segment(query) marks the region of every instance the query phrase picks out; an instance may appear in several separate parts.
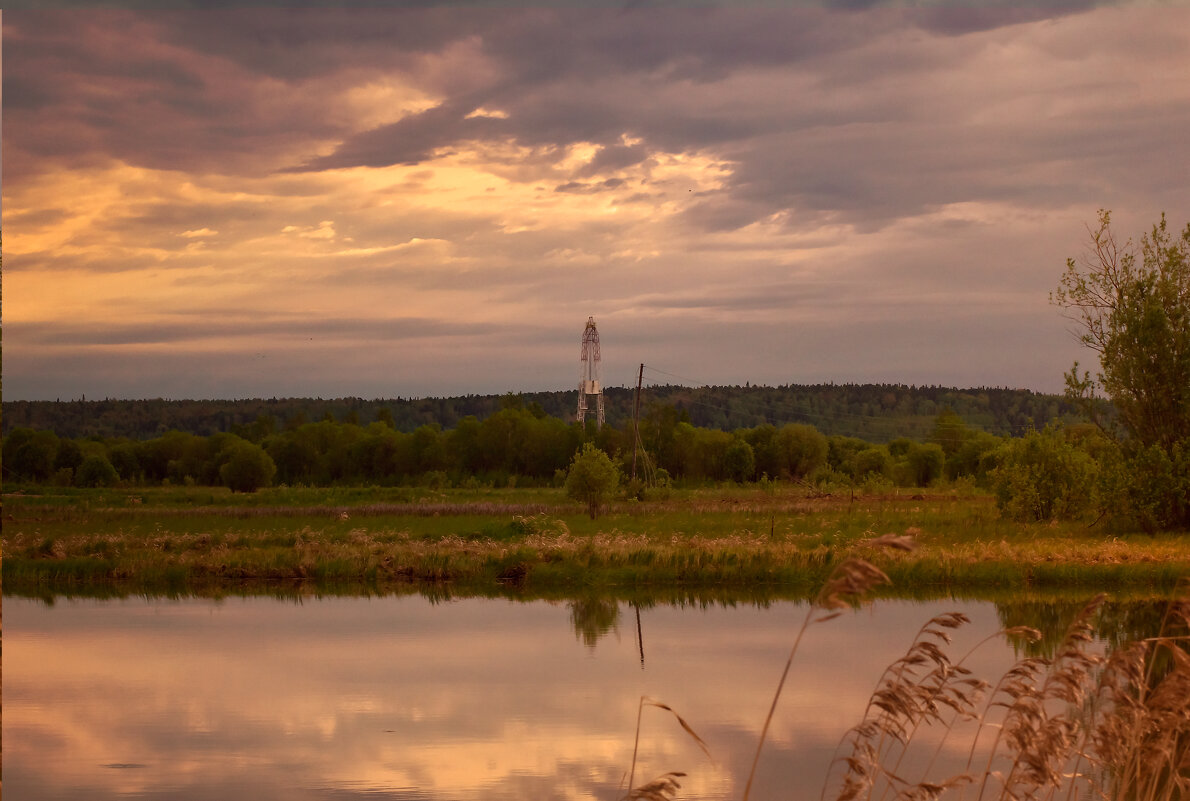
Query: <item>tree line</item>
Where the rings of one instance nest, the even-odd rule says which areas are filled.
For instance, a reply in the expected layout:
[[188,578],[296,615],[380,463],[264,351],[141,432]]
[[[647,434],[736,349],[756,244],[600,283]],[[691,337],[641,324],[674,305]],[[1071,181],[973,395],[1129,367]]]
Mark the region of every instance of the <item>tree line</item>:
[[[665,384],[645,386],[644,398],[683,411],[693,426],[728,431],[765,425],[810,424],[826,435],[845,435],[885,443],[902,436],[920,440],[929,437],[936,414],[948,408],[976,427],[999,435],[1018,434],[1054,419],[1077,420],[1079,407],[1061,396],[1004,388],[955,388],[884,384],[836,384],[765,386],[685,386]],[[503,395],[468,395],[455,397],[370,399],[348,397],[331,399],[291,398],[220,400],[149,400],[83,399],[60,401],[3,401],[3,434],[18,428],[48,429],[63,437],[125,437],[144,441],[177,430],[204,436],[233,432],[264,415],[285,426],[329,420],[362,424],[382,421],[407,434],[427,424],[452,429],[468,416],[482,420],[503,409]],[[524,403],[539,405],[547,415],[564,420],[574,419],[575,391],[520,393]],[[606,421],[622,429],[633,418],[634,388],[605,387]]]
[[[678,388],[684,401],[649,401],[638,426],[613,418],[603,428],[567,422],[535,400],[512,394],[499,398],[500,408],[485,417],[466,415],[449,429],[433,418],[404,431],[387,405],[375,410],[375,420],[362,422],[357,403],[339,421],[329,414],[311,423],[300,412],[282,420],[268,412],[208,435],[174,429],[147,439],[97,435],[70,438],[47,428],[14,427],[3,440],[4,481],[86,486],[176,483],[222,485],[246,492],[267,485],[422,484],[429,486],[567,484],[572,496],[591,497],[591,486],[615,486],[637,461],[646,480],[627,483],[624,492],[641,496],[646,486],[663,487],[670,481],[792,481],[825,486],[926,487],[940,481],[968,480],[992,491],[1003,514],[1024,521],[1113,518],[1153,531],[1190,527],[1190,225],[1179,235],[1169,230],[1164,216],[1137,244],[1116,242],[1105,210],[1093,232],[1088,258],[1070,260],[1051,299],[1079,326],[1082,342],[1097,355],[1100,370],[1093,374],[1074,365],[1066,377],[1066,402],[1080,409],[1086,423],[1064,421],[1057,406],[1044,427],[1030,426],[1020,437],[985,429],[949,407],[936,411],[926,437],[865,438],[826,431],[802,422],[774,423],[762,414],[758,423],[730,428],[697,425],[692,410],[701,404],[720,411],[731,409],[732,393],[705,386],[697,404],[689,388]],[[869,388],[829,387],[820,394],[825,412],[833,399],[870,395]],[[880,404],[895,409],[904,404],[903,388],[883,387]],[[585,477],[575,472],[580,457],[595,464]],[[992,393],[983,393],[978,405],[991,408]]]
[[762,425],[729,431],[694,426],[685,411],[655,402],[646,405],[638,427],[569,423],[545,413],[541,405],[508,395],[501,410],[482,420],[469,415],[451,429],[428,423],[408,433],[383,420],[365,424],[331,420],[281,425],[269,415],[206,437],[177,430],[146,440],[112,437],[68,438],[46,430],[15,428],[3,441],[3,469],[5,482],[86,486],[186,484],[222,486],[249,491],[263,486],[420,485],[439,487],[477,485],[562,485],[576,453],[587,444],[601,450],[628,476],[635,452],[641,485],[715,481],[873,482],[922,487],[944,478],[983,477],[991,466],[988,455],[1007,440],[970,427],[949,409],[938,415],[928,442],[900,438],[887,443],[873,443],[853,437],[825,434],[808,424]]

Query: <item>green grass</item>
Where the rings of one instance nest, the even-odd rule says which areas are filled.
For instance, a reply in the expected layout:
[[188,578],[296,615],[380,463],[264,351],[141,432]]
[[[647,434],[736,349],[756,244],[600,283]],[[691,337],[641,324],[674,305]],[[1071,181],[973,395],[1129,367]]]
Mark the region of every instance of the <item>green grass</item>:
[[3,578],[6,590],[35,592],[47,586],[80,589],[114,583],[150,591],[246,582],[303,582],[380,588],[432,581],[481,591],[510,586],[537,592],[570,589],[764,587],[796,595],[818,585],[841,559],[868,555],[864,543],[881,534],[911,534],[920,545],[915,553],[872,557],[903,592],[939,593],[1037,587],[1100,589],[1135,587],[1169,588],[1190,570],[1190,535],[1111,532],[1081,523],[1023,525],[1001,519],[989,497],[965,489],[913,495],[814,497],[789,486],[773,491],[734,487],[674,491],[668,499],[647,502],[619,501],[594,522],[558,489],[430,490],[400,488],[273,489],[246,496],[213,489],[171,487],[137,491],[29,489],[4,495]]

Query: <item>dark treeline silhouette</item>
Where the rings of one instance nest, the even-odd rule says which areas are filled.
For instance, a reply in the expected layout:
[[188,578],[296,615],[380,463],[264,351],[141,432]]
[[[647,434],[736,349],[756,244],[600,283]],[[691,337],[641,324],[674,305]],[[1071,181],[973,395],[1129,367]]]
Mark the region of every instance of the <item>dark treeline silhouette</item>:
[[[930,434],[936,414],[948,408],[973,427],[996,435],[1018,435],[1053,420],[1075,420],[1077,411],[1061,396],[1001,388],[955,388],[880,384],[823,384],[777,386],[704,386],[657,385],[645,387],[644,402],[672,406],[693,426],[728,431],[765,425],[810,424],[826,435],[851,436],[882,444],[903,436],[921,440]],[[381,422],[408,434],[427,424],[451,430],[467,417],[483,420],[503,409],[507,395],[468,395],[442,398],[336,399],[287,398],[227,400],[121,400],[9,401],[3,402],[3,434],[18,428],[49,430],[62,437],[121,437],[143,441],[177,430],[201,436],[235,432],[265,416],[284,429],[326,420],[361,424]],[[523,404],[536,404],[546,415],[569,423],[575,415],[575,393],[571,391],[521,393]],[[607,423],[621,429],[631,420],[634,389],[610,387],[605,389]]]
[[310,422],[298,413],[285,420],[264,412],[250,422],[230,422],[230,430],[204,435],[174,429],[148,439],[97,436],[67,437],[46,429],[15,427],[3,441],[3,479],[16,483],[93,486],[184,484],[220,485],[246,491],[273,484],[313,486],[412,485],[438,487],[480,484],[495,486],[562,484],[575,453],[588,442],[609,456],[626,476],[638,456],[643,483],[665,487],[670,480],[715,481],[882,482],[925,487],[938,480],[970,476],[980,481],[995,464],[995,455],[1007,440],[968,424],[949,408],[933,416],[925,443],[901,436],[885,444],[843,435],[828,435],[805,423],[761,424],[729,431],[693,425],[689,409],[652,400],[644,403],[638,431],[628,419],[598,427],[591,421],[581,424],[550,415],[540,403],[509,394],[499,399],[500,409],[484,418],[468,415],[447,430],[435,421],[401,432],[388,406],[372,410],[379,419],[367,421],[349,401],[339,421],[328,411],[326,419]]

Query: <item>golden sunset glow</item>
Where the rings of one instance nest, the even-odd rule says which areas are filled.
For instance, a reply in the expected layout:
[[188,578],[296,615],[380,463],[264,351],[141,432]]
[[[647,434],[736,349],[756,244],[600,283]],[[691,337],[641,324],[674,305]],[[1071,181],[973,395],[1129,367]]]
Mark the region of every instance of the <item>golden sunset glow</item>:
[[3,16],[5,61],[6,397],[274,396],[281,385],[305,395],[382,397],[569,387],[581,322],[594,314],[608,342],[604,380],[624,384],[641,361],[703,383],[858,381],[1024,386],[1054,391],[1077,348],[1046,299],[1067,257],[1077,250],[1097,207],[1112,207],[1122,231],[1161,213],[1184,217],[1185,117],[1190,101],[1186,9],[1136,6],[978,13],[974,9],[838,11],[822,6],[611,10],[257,9],[154,14],[118,9],[11,12]]
[[[563,604],[466,600],[438,606],[419,598],[327,598],[301,606],[261,597],[223,601],[64,602],[52,609],[24,599],[11,605],[6,693],[6,769],[13,765],[20,788],[35,782],[46,792],[88,786],[98,797],[171,788],[238,787],[247,780],[264,793],[293,792],[295,788],[337,789],[345,796],[417,791],[443,797],[476,799],[528,793],[568,799],[598,799],[623,786],[632,760],[639,697],[645,695],[673,706],[707,743],[712,757],[705,756],[667,711],[645,707],[637,757],[637,784],[671,770],[684,770],[683,795],[711,799],[737,799],[793,628],[805,609],[794,603],[699,610],[659,606],[643,611],[646,668],[639,666],[636,637],[626,620],[591,648],[576,639]],[[882,666],[902,654],[907,636],[945,604],[882,604],[815,628],[802,650],[768,738],[760,785],[816,798],[829,755],[848,725],[860,718]],[[957,633],[959,653],[998,626],[992,606],[971,605],[972,630]],[[975,655],[968,664],[979,675],[1005,669],[1014,656],[1000,643]],[[858,636],[867,643],[867,658],[839,660]],[[942,754],[965,760],[962,744]],[[38,634],[53,620],[55,637]]]

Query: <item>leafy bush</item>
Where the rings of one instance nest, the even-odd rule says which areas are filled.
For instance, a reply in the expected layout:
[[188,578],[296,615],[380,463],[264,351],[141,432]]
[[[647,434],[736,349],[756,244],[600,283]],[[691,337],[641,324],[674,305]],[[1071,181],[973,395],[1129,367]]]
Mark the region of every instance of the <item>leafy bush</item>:
[[888,478],[892,473],[892,459],[886,448],[871,446],[855,453],[852,462],[854,478],[861,483],[871,477]]
[[755,472],[756,463],[753,448],[743,439],[739,437],[734,437],[726,449],[723,456],[725,477],[731,480],[741,482],[751,480]]
[[3,448],[3,471],[6,478],[39,482],[44,482],[54,474],[55,460],[59,445],[59,438],[52,431],[37,431],[25,428],[17,428],[5,440]]
[[816,470],[827,463],[829,452],[829,444],[827,438],[812,426],[801,424],[788,424],[777,431],[774,441],[777,453],[777,474],[803,480]]
[[1148,532],[1176,527],[1190,521],[1190,442],[1174,444],[1169,453],[1157,445],[1141,449],[1125,462],[1126,483],[1121,504],[1130,516]]
[[1055,519],[1078,519],[1093,508],[1099,466],[1089,454],[1069,442],[1061,429],[1049,426],[1044,431],[1031,431],[1024,437],[1003,446],[1000,465],[991,472],[991,478],[998,506],[1002,514],[1011,519],[1023,521],[1043,521]]
[[101,455],[89,455],[83,458],[73,477],[74,485],[80,487],[112,487],[119,483],[120,477],[115,468],[107,458]]
[[260,488],[270,484],[276,472],[276,467],[272,459],[264,449],[257,445],[243,440],[227,443],[221,455],[222,466],[218,469],[222,482],[234,492],[253,492]]
[[908,447],[903,450],[904,455],[894,463],[893,474],[896,483],[902,486],[926,487],[944,476],[945,455],[941,446],[936,443],[925,443],[909,442]]
[[591,443],[586,443],[573,459],[565,484],[566,493],[569,497],[586,504],[591,519],[595,519],[598,515],[600,508],[615,491],[619,482],[619,470],[606,453],[596,447]]

